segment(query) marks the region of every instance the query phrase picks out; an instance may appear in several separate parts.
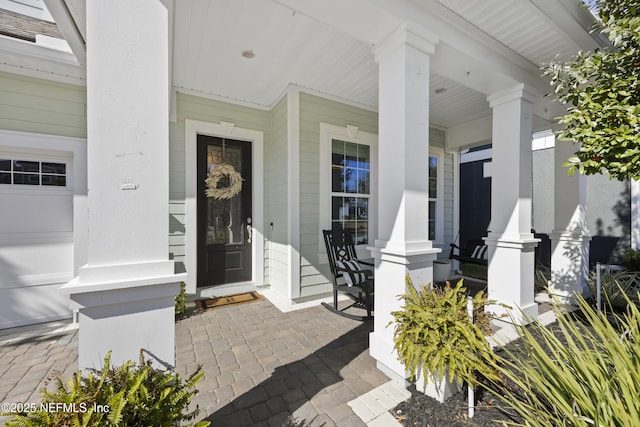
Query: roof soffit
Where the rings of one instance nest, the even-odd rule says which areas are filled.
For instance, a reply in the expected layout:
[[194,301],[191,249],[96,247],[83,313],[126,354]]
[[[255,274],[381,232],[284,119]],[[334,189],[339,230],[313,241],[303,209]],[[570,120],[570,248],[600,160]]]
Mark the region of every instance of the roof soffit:
[[[344,67],[337,67],[344,75],[329,74],[309,77],[309,72],[300,63],[298,70],[306,80],[296,80],[296,75],[264,68],[255,83],[247,82],[245,92],[225,93],[219,87],[208,87],[214,74],[203,67],[195,68],[189,58],[183,44],[176,44],[174,53],[174,84],[177,78],[194,85],[182,87],[186,90],[236,100],[244,100],[268,107],[274,98],[278,98],[288,83],[298,84],[321,93],[331,87],[330,95],[346,94],[346,98],[376,108],[377,74],[373,71],[371,47],[379,43],[408,19],[438,35],[440,42],[436,47],[431,63],[433,72],[440,76],[446,76],[449,81],[474,90],[478,103],[488,105],[485,96],[515,85],[520,82],[525,82],[544,92],[550,88],[543,78],[538,65],[493,37],[443,5],[454,0],[324,0],[318,3],[305,0],[271,0],[276,4],[334,30],[330,44],[335,54],[331,55],[322,50],[319,41],[310,39],[306,46],[321,53],[311,68],[316,74],[328,68],[316,67],[322,56],[328,56],[327,65],[334,56],[337,64],[347,64],[356,54],[361,64],[350,69],[350,75],[345,75]],[[44,0],[65,3],[81,40],[85,38],[85,0]],[[248,65],[255,67],[264,56],[258,55],[256,59],[239,66],[228,63],[234,71],[233,76],[234,84],[249,76]],[[582,43],[588,41],[580,31],[581,26],[575,22],[566,28],[565,36]],[[546,2],[575,3],[579,0],[518,0],[536,10],[543,8]],[[284,62],[289,63],[288,71],[293,68],[291,62],[298,56],[289,56]],[[368,91],[368,97],[352,98],[358,92]],[[175,64],[190,64],[185,70],[177,69]],[[566,11],[564,20],[579,12]],[[340,33],[347,35],[350,41],[338,37]],[[238,56],[234,49],[229,55]],[[305,85],[305,81],[319,85]],[[266,92],[260,95],[256,90]],[[288,38],[295,38],[293,33]]]
[[378,44],[384,40],[406,20],[414,22],[437,35],[440,41],[436,48],[432,66],[436,72],[447,76],[457,82],[487,94],[510,87],[522,81],[535,86],[547,86],[541,80],[538,66],[509,49],[442,5],[437,0],[422,0],[418,2],[411,0],[358,0],[351,2],[344,2],[340,0],[331,0],[320,2],[310,2],[302,0],[275,0],[280,4],[349,34],[361,41],[374,45]]

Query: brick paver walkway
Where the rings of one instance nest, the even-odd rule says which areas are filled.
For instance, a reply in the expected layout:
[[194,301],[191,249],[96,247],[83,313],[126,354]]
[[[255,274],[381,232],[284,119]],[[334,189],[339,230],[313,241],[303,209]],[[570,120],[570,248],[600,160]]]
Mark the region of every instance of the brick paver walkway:
[[[20,337],[0,337],[0,403],[40,403],[40,390],[47,378],[58,372],[68,379],[77,369],[77,344],[77,329],[73,331],[53,333],[48,332],[34,335],[30,333]],[[0,425],[4,425],[8,417],[0,417]]]
[[[176,323],[176,370],[185,376],[202,364],[205,376],[198,386],[200,392],[191,403],[201,407],[200,419],[209,419],[214,427],[233,426],[361,426],[365,425],[346,403],[388,381],[387,377],[375,368],[375,362],[368,354],[368,335],[372,328],[372,322],[358,322],[340,317],[319,306],[283,314],[267,300],[248,304],[207,311]],[[77,332],[73,331],[4,342],[0,336],[0,402],[39,402],[38,390],[47,376],[56,368],[68,377],[77,367]]]

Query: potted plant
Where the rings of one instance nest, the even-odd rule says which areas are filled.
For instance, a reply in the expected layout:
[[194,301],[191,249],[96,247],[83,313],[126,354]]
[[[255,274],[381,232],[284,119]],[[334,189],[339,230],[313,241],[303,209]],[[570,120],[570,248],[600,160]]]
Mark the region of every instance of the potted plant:
[[444,288],[432,288],[426,286],[417,291],[407,275],[407,294],[401,296],[405,303],[401,310],[392,312],[394,319],[390,324],[394,324],[394,347],[400,360],[404,365],[412,381],[417,379],[416,385],[418,389],[442,402],[459,390],[463,380],[473,387],[477,382],[478,374],[493,380],[498,380],[497,371],[493,368],[496,357],[485,338],[489,330],[490,314],[484,312],[485,304],[490,303],[483,292],[479,292],[473,299],[475,321],[472,321],[467,311],[467,303],[466,290],[461,279],[454,288],[448,282]]

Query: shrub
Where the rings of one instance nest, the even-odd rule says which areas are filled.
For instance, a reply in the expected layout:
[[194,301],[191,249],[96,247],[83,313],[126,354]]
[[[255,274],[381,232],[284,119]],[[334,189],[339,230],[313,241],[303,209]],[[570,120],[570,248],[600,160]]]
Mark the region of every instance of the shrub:
[[640,272],[640,249],[628,249],[624,252],[622,264],[627,270],[631,271]]
[[186,286],[184,282],[180,282],[180,292],[175,298],[175,315],[176,319],[180,319],[186,315],[186,294],[185,290]]
[[[146,361],[141,351],[140,361],[136,366],[130,361],[118,367],[111,367],[110,353],[105,357],[102,371],[89,370],[89,375],[85,377],[79,372],[66,382],[58,375],[55,379],[55,391],[48,391],[46,384],[42,391],[42,404],[53,406],[64,410],[46,411],[41,407],[34,411],[16,414],[5,424],[9,427],[28,426],[88,426],[92,427],[165,426],[176,426],[179,422],[193,420],[199,412],[198,408],[191,412],[183,414],[191,399],[198,392],[194,388],[196,383],[203,377],[200,366],[185,382],[176,372],[153,369],[150,361]],[[210,422],[202,421],[193,425],[197,427],[206,427]]]
[[599,315],[579,295],[578,302],[585,323],[579,322],[576,316],[564,314],[557,307],[558,323],[557,332],[535,322],[528,327],[519,327],[518,332],[524,346],[523,355],[507,351],[507,357],[498,368],[515,388],[497,384],[500,396],[524,421],[523,425],[534,427],[563,426],[640,426],[640,370],[637,365],[640,358],[640,313],[637,306],[630,304],[629,309],[624,315],[616,316],[615,326],[603,315]]
[[391,312],[395,320],[394,347],[400,360],[414,379],[418,370],[422,368],[423,378],[428,378],[429,374],[436,375],[437,380],[442,380],[448,371],[450,383],[455,377],[459,381],[466,381],[470,384],[476,384],[476,372],[488,378],[496,378],[496,372],[489,361],[493,361],[495,356],[484,336],[489,330],[490,315],[484,312],[484,305],[488,303],[483,292],[479,292],[473,299],[475,324],[468,316],[466,290],[461,279],[453,289],[449,283],[442,289],[425,287],[417,292],[407,275],[408,293],[401,296],[405,304],[400,311]]
[[[629,302],[638,303],[638,291],[640,291],[640,273],[631,271],[615,271],[611,272],[601,272],[601,293],[604,311],[615,312],[623,311]],[[590,300],[595,302],[597,291],[597,281],[596,274],[594,271],[588,279],[587,283],[590,289],[591,296]]]

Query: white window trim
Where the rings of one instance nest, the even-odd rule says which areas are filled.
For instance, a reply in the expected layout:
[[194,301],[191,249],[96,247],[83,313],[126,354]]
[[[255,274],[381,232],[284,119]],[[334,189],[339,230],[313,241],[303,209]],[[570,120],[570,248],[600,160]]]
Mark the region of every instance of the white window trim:
[[[320,154],[319,193],[320,197],[319,212],[319,220],[320,230],[331,228],[331,152],[333,139],[370,146],[370,157],[371,161],[370,170],[369,225],[368,245],[362,245],[356,246],[356,251],[359,258],[366,259],[371,257],[370,251],[366,247],[372,245],[377,232],[377,183],[378,135],[360,130],[355,126],[347,126],[343,127],[320,122]],[[319,246],[320,262],[327,263],[324,241],[320,238]]]
[[444,245],[444,155],[445,153],[443,148],[435,147],[430,147],[429,152],[429,157],[436,157],[438,162],[437,175],[437,198],[428,197],[430,202],[434,198],[436,202],[436,225],[434,245],[439,246]]
[[[50,150],[37,152],[33,150],[7,149],[0,147],[0,159],[4,159],[14,161],[30,161],[42,163],[58,163],[65,164],[66,168],[65,176],[66,178],[66,186],[60,186],[37,185],[19,184],[4,184],[0,185],[0,194],[7,192],[14,194],[23,192],[26,194],[49,194],[56,193],[73,194],[73,189],[71,185],[73,174],[73,158],[72,153],[62,153]],[[38,175],[44,175],[41,170]]]

